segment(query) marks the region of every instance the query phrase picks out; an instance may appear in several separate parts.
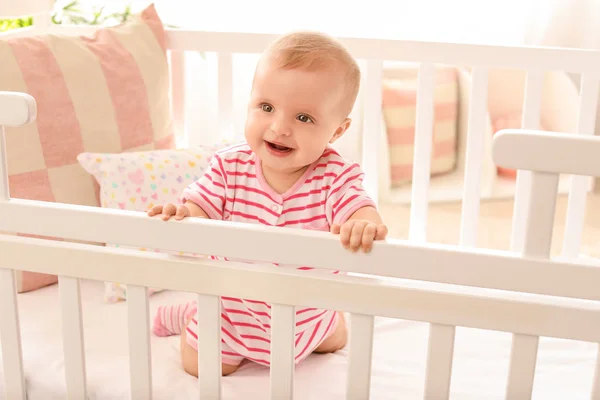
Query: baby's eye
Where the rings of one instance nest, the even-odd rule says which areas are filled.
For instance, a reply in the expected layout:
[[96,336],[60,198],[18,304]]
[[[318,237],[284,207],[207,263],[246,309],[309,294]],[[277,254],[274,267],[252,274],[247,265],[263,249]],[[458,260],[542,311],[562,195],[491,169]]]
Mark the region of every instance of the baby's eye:
[[312,118],[304,114],[302,114],[298,116],[298,120],[300,120],[302,122],[313,122]]
[[273,108],[271,105],[267,104],[263,104],[261,107],[264,112],[272,112]]

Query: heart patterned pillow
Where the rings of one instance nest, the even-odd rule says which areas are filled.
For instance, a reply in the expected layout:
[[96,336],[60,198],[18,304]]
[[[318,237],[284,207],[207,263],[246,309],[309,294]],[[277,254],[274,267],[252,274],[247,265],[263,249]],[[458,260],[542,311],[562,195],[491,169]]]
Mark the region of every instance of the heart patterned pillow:
[[[99,185],[100,203],[102,207],[135,211],[146,211],[155,205],[169,203],[180,204],[180,197],[184,189],[200,177],[208,166],[213,154],[226,144],[221,144],[184,149],[158,150],[123,153],[83,153],[78,155],[78,162],[87,172],[93,176]],[[116,302],[126,299],[126,285],[112,282],[106,282],[105,291],[105,302]],[[150,288],[149,293],[155,293],[161,289]],[[138,248],[143,251],[159,251],[155,249]]]

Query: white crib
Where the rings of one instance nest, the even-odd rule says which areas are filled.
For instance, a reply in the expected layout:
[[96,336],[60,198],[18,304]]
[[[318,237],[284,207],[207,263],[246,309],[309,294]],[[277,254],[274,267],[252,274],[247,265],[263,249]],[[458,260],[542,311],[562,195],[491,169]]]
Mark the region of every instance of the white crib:
[[[332,384],[345,385],[348,399],[361,399],[370,397],[374,321],[375,315],[430,323],[424,395],[428,399],[449,398],[456,326],[513,333],[505,397],[511,399],[531,398],[540,336],[600,343],[600,261],[581,261],[578,256],[584,220],[586,196],[590,176],[600,176],[600,139],[592,137],[600,82],[600,52],[578,50],[476,45],[351,38],[341,39],[356,57],[367,62],[361,95],[363,105],[363,161],[367,190],[376,197],[379,141],[381,105],[381,79],[384,60],[420,62],[414,175],[409,240],[378,242],[370,255],[350,254],[329,234],[205,220],[165,223],[139,213],[10,199],[4,135],[0,129],[0,230],[78,240],[227,256],[233,258],[338,269],[351,273],[347,276],[326,277],[262,266],[217,262],[88,245],[0,235],[0,332],[6,399],[27,399],[13,269],[20,265],[32,266],[32,271],[59,275],[66,385],[69,399],[88,398],[80,279],[128,283],[129,343],[131,398],[152,399],[152,377],[147,286],[198,293],[198,318],[208,322],[199,329],[199,392],[201,398],[214,399],[222,397],[220,349],[220,295],[256,299],[272,303],[273,363],[270,373],[270,395],[272,399],[292,398],[295,389],[293,355],[294,305],[342,310],[352,314],[347,381]],[[433,110],[433,63],[473,66],[473,73],[460,246],[444,246],[425,243]],[[527,70],[523,130],[505,131],[494,137],[493,158],[498,165],[519,169],[511,252],[501,252],[475,248],[478,223],[487,72],[492,66]],[[168,30],[174,113],[182,140],[193,143],[185,134],[184,53],[197,51],[218,53],[219,122],[224,133],[229,128],[232,110],[232,53],[260,53],[274,37],[260,34]],[[544,133],[537,131],[541,97],[542,75],[548,69],[582,74],[578,133]],[[557,186],[559,174],[573,174],[562,260],[549,260]],[[0,126],[19,126],[35,120],[35,100],[26,94],[0,92]],[[42,0],[17,3],[0,2],[0,14],[17,15],[40,13],[42,23],[14,34],[30,34],[40,29],[81,34],[89,29],[48,26],[48,2]],[[600,364],[595,372],[591,397],[600,400]],[[411,284],[412,280],[430,282],[432,286]],[[241,244],[233,248],[225,244],[233,241]],[[196,236],[207,238],[202,241],[188,239]]]

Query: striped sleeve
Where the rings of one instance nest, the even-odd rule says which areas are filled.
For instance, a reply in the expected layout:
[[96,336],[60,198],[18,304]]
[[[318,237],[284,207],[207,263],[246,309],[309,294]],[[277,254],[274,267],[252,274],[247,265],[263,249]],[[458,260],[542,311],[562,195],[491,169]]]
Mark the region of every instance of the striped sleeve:
[[364,178],[364,174],[357,162],[346,166],[341,173],[337,175],[332,184],[326,202],[326,208],[327,218],[330,224],[342,224],[355,212],[359,209],[368,206],[376,207],[376,205],[364,189],[362,183]]
[[204,210],[210,219],[222,220],[223,216],[226,196],[226,176],[223,168],[223,164],[221,158],[215,154],[204,174],[201,178],[189,185],[184,191],[182,197],[182,202],[190,201],[196,204]]

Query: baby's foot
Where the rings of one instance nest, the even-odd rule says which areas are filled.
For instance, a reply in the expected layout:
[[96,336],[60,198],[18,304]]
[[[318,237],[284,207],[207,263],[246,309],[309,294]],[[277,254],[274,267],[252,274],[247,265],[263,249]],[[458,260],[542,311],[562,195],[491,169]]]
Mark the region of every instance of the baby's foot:
[[196,303],[193,302],[186,303],[168,306],[160,306],[154,318],[153,333],[158,336],[162,337],[181,334],[187,322],[196,312]]

